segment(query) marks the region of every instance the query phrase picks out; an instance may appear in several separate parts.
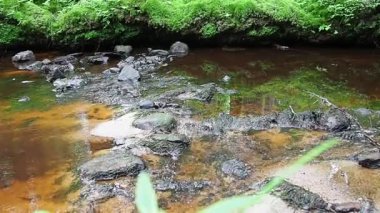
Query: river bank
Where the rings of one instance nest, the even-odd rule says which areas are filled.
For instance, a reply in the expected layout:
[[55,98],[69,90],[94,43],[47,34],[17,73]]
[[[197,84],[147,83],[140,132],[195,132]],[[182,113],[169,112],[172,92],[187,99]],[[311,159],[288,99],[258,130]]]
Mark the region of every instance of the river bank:
[[[178,43],[169,50],[148,49],[134,54],[128,46],[119,47],[115,52],[108,52],[49,56],[47,61],[44,56],[34,55],[37,61],[27,60],[16,64],[18,68],[33,70],[51,83],[45,90],[54,89],[53,98],[63,105],[60,110],[69,112],[64,104],[77,99],[113,107],[114,115],[100,116],[100,106],[86,110],[85,114],[99,121],[86,129],[87,140],[78,143],[87,146],[90,154],[73,167],[74,176],[79,178],[81,183],[76,192],[78,197],[72,201],[72,208],[106,211],[133,211],[135,175],[144,170],[151,174],[159,194],[160,207],[172,212],[193,211],[225,197],[258,191],[261,182],[274,175],[282,168],[326,138],[337,137],[341,140],[340,145],[321,156],[312,164],[304,168],[274,195],[276,202],[286,202],[290,211],[303,211],[314,210],[346,212],[364,210],[373,210],[379,207],[378,182],[371,178],[378,176],[378,170],[361,167],[358,162],[367,167],[377,167],[376,158],[368,164],[369,152],[376,152],[373,141],[379,141],[379,88],[377,84],[378,70],[378,52],[365,52],[365,57],[358,51],[342,54],[339,50],[326,52],[300,49],[286,51],[262,49],[189,50],[184,43]],[[41,107],[45,102],[35,105],[36,98],[23,91],[23,95],[3,98],[5,110],[29,110],[28,107]],[[313,206],[310,199],[317,196],[327,205]],[[13,186],[11,181],[1,192],[5,195]],[[17,59],[27,57],[34,58],[30,54],[23,52]],[[327,106],[323,98],[327,98],[334,106]],[[296,198],[301,193],[304,199],[301,204]],[[294,191],[285,197],[281,190]],[[342,207],[352,209],[349,211],[337,210]],[[313,188],[311,182],[322,187]]]

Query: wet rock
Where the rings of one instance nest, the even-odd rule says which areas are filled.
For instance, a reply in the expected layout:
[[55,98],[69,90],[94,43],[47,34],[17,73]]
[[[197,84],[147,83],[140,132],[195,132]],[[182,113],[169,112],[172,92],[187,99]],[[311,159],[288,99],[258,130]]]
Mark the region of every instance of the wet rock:
[[87,62],[93,64],[107,64],[109,57],[104,56],[100,55],[95,55],[97,56],[91,56],[87,57]]
[[135,156],[128,152],[118,152],[114,153],[110,153],[100,157],[95,158],[87,162],[78,168],[82,177],[86,179],[103,180],[109,180],[124,176],[134,176],[138,174],[142,170],[146,167],[145,166],[141,159]]
[[12,57],[12,61],[15,62],[22,62],[33,61],[31,62],[35,61],[35,56],[33,52],[29,50],[25,51],[23,51],[18,53]]
[[43,65],[48,65],[48,64],[52,63],[52,61],[48,59],[44,59],[42,62]]
[[138,85],[137,83],[133,84],[132,85],[129,81],[128,84],[122,85],[121,92],[122,95],[125,96],[129,96],[135,98],[141,95],[140,94],[140,93],[138,89]]
[[102,74],[109,75],[120,73],[120,68],[116,67],[113,67],[108,69],[102,72],[104,73]]
[[362,207],[361,203],[357,202],[349,202],[347,203],[333,204],[331,208],[336,212],[343,213],[356,212],[360,212],[360,211]]
[[139,118],[134,121],[133,124],[134,127],[145,130],[153,130],[170,131],[176,127],[176,121],[173,115],[166,113],[154,113]]
[[187,88],[183,91],[178,91],[178,93],[180,93],[177,97],[178,99],[183,100],[194,99],[209,103],[217,92],[217,88],[216,84],[212,83],[207,84],[201,85],[200,86],[192,88]]
[[19,97],[18,102],[29,102],[31,100],[28,96],[24,96],[20,98]]
[[77,89],[81,88],[84,84],[85,86],[85,81],[81,78],[78,77],[69,79],[68,78],[58,79],[53,82],[53,86],[55,87],[55,91],[58,92],[64,92],[68,90]]
[[240,179],[243,179],[249,176],[250,170],[247,165],[243,162],[236,159],[231,159],[233,160],[229,160],[222,163],[221,167],[221,171],[225,174],[229,176],[236,177]]
[[[65,56],[61,56],[57,57],[52,60],[52,63],[60,65],[65,65],[74,64],[78,62],[78,59],[73,55],[67,55]],[[49,64],[48,62],[47,64]]]
[[173,43],[170,48],[170,54],[177,56],[184,56],[188,54],[189,50],[189,49],[188,45],[182,42],[178,41],[174,43]]
[[162,141],[167,142],[180,143],[189,144],[190,140],[185,135],[179,134],[155,134],[150,137],[155,141]]
[[360,165],[366,168],[375,169],[380,169],[380,153],[379,151],[375,151],[377,152],[363,153],[358,155],[357,158],[359,165]]
[[47,80],[52,83],[53,82],[58,79],[61,79],[66,78],[66,74],[71,73],[74,71],[74,66],[71,64],[62,65],[56,64],[50,64],[48,65],[43,65],[41,68],[41,72],[45,74],[46,74]]
[[168,180],[162,179],[164,180],[158,180],[155,185],[156,190],[161,191],[165,191],[184,192],[193,193],[203,189],[212,185],[210,181],[178,181]]
[[285,182],[275,189],[272,193],[274,195],[279,197],[286,202],[291,206],[302,209],[310,211],[311,210],[324,210],[328,209],[329,206],[327,202],[321,197],[319,195],[309,191],[303,188],[285,181]]
[[142,109],[150,109],[155,107],[155,105],[153,101],[149,100],[142,100],[144,101],[140,101],[139,104],[139,108]]
[[122,188],[120,188],[112,184],[92,184],[84,187],[81,191],[81,192],[80,196],[88,202],[101,202],[107,200],[116,196],[120,196],[124,197],[129,198],[133,197],[133,195],[129,190]]
[[40,71],[43,65],[44,65],[43,62],[39,61],[35,61],[37,62],[34,62],[26,67],[25,68],[26,70],[35,71]]
[[117,67],[121,68],[120,69],[127,65],[131,65],[133,62],[135,58],[136,57],[130,56],[128,57],[124,60],[120,61],[117,65]]
[[125,81],[133,85],[137,85],[141,78],[139,72],[131,66],[129,65],[127,65],[123,67],[118,77],[118,81]]
[[224,76],[222,80],[227,83],[228,82],[231,80],[231,77],[227,75],[225,76]]
[[148,55],[152,56],[152,55],[167,56],[170,54],[169,51],[158,49],[156,50],[150,50],[148,54]]
[[148,139],[140,141],[140,145],[147,147],[156,154],[161,155],[167,156],[171,156],[173,159],[177,159],[180,154],[187,148],[189,144],[189,140],[186,136],[182,135],[174,134],[156,134],[152,136]]
[[122,54],[129,55],[133,50],[132,46],[128,45],[116,45],[114,49],[114,52],[120,53]]

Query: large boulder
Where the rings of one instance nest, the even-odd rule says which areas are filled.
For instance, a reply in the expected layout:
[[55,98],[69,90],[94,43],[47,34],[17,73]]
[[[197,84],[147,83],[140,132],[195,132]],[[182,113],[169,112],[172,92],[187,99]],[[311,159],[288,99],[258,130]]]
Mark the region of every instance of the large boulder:
[[189,49],[188,45],[182,42],[177,41],[176,43],[175,41],[175,43],[171,45],[170,50],[170,54],[177,56],[184,56],[188,54],[189,50]]
[[114,49],[114,52],[123,54],[128,55],[133,51],[133,50],[132,46],[128,45],[116,45]]
[[118,77],[118,81],[125,81],[134,85],[137,85],[140,80],[140,73],[130,65],[125,65],[127,66],[124,66],[120,73]]
[[114,153],[111,153],[95,158],[91,160],[79,167],[80,172],[82,177],[86,179],[101,180],[109,180],[124,176],[135,176],[139,174],[139,172],[145,168],[145,166],[142,160],[128,152],[118,152]]
[[25,51],[23,51],[18,53],[12,57],[12,61],[15,62],[22,62],[35,61],[35,56],[33,52],[29,50]]
[[133,124],[134,127],[145,130],[152,130],[171,131],[176,125],[176,121],[173,115],[166,113],[154,113],[139,118],[134,121]]

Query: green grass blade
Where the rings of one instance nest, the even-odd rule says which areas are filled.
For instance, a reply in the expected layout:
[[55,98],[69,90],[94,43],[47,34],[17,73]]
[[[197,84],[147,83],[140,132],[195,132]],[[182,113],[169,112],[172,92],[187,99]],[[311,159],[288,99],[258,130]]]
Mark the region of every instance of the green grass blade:
[[136,200],[135,200],[137,208],[140,213],[158,213],[160,212],[158,207],[157,198],[154,190],[153,185],[149,176],[147,173],[143,172],[138,176],[136,190]]

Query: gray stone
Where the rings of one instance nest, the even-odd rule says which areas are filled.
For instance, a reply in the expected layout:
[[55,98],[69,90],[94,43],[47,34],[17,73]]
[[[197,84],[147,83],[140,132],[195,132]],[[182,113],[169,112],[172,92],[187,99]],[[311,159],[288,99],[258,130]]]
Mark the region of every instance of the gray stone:
[[63,92],[67,90],[73,89],[77,89],[81,87],[85,84],[84,80],[80,78],[75,78],[69,79],[66,78],[62,79],[58,79],[53,82],[53,86],[54,86],[56,91]]
[[[65,56],[61,56],[57,57],[52,60],[52,63],[62,65],[74,64],[77,63],[78,59],[75,56],[71,55],[67,55]],[[49,64],[48,62],[47,64]]]
[[179,134],[155,134],[151,136],[152,139],[156,141],[163,141],[177,143],[182,143],[189,144],[190,141],[189,140],[185,135]]
[[52,61],[48,59],[44,59],[42,62],[43,65],[48,65],[48,64],[52,63]]
[[164,56],[168,56],[170,54],[169,51],[158,49],[154,50],[150,50],[148,54],[149,55],[155,55]]
[[104,71],[103,70],[103,74],[108,75],[120,73],[120,68],[116,67],[113,67],[108,69]]
[[116,45],[114,49],[114,52],[121,53],[127,55],[129,55],[133,50],[132,46],[128,45]]
[[142,100],[144,101],[140,101],[139,104],[140,109],[150,109],[155,107],[154,102],[150,100]]
[[118,77],[118,81],[125,81],[132,84],[133,85],[137,85],[140,80],[140,73],[130,65],[126,65],[121,71]]
[[227,175],[229,176],[236,177],[240,179],[242,179],[246,178],[249,174],[249,169],[245,164],[245,163],[236,159],[231,159],[233,160],[229,160],[222,163],[221,168],[222,172]]
[[145,168],[145,166],[142,160],[128,152],[119,152],[115,153],[111,152],[111,153],[93,159],[80,166],[79,169],[82,177],[87,179],[102,180],[109,180],[124,176],[135,176],[139,174],[139,172]]
[[35,61],[35,56],[33,52],[29,50],[25,51],[23,51],[18,53],[12,57],[12,61],[15,62],[22,62],[31,61]]
[[227,83],[228,82],[231,80],[231,77],[227,75],[225,75],[222,80]]
[[170,54],[177,56],[184,56],[188,54],[189,50],[189,49],[188,45],[182,42],[177,41],[176,43],[175,41],[175,43],[171,45],[170,50]]
[[36,71],[40,71],[43,65],[44,65],[43,62],[39,61],[35,61],[37,62],[34,62],[26,67],[25,69],[27,70]]
[[375,169],[379,169],[380,167],[380,152],[378,151],[374,152],[364,153],[358,155],[357,158],[359,165],[360,165],[366,168]]
[[166,113],[154,113],[139,118],[137,119],[133,122],[133,126],[140,129],[147,130],[154,130],[171,131],[176,125],[176,121],[173,115]]
[[87,59],[88,62],[94,64],[107,64],[109,57],[104,56],[100,55],[95,55],[97,56],[89,56]]

